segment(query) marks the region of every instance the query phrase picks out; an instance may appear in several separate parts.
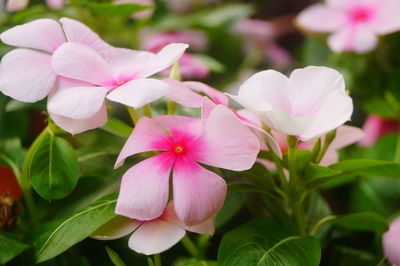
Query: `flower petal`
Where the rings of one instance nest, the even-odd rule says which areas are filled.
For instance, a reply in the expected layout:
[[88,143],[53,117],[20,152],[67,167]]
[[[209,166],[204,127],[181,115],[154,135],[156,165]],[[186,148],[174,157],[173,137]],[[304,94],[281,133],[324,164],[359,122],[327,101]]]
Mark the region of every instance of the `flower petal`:
[[186,233],[184,229],[172,223],[157,219],[153,221],[143,223],[132,235],[129,240],[128,244],[131,249],[138,253],[149,255],[158,254],[167,250],[173,246],[177,243],[183,238]]
[[162,81],[148,78],[149,79],[138,79],[132,80],[117,88],[107,95],[107,98],[112,101],[121,103],[130,107],[139,108],[164,96],[167,94],[170,88],[168,84]]
[[50,62],[51,56],[47,54],[36,51],[25,49],[15,49],[2,57],[0,69],[0,84],[1,92],[17,100],[25,102],[35,102],[42,99],[47,96],[50,91],[53,87],[56,79],[56,74],[52,71]]
[[353,51],[360,54],[368,52],[372,50],[376,47],[378,40],[376,33],[370,28],[365,26],[347,26],[349,27],[344,27],[333,34],[328,38],[328,44],[331,49],[336,52]]
[[33,21],[20,25],[14,27],[4,32],[0,35],[0,39],[5,43],[9,45],[27,48],[31,48],[51,52],[53,52],[61,45],[66,41],[61,27],[57,21],[50,19],[38,19]]
[[69,42],[62,45],[55,51],[52,57],[52,66],[55,72],[60,75],[72,79],[76,79],[98,85],[102,85],[109,86],[114,83],[114,78],[108,65],[104,59],[96,51],[85,45],[73,42]]
[[78,134],[82,132],[100,127],[104,125],[107,121],[107,109],[104,103],[99,111],[91,117],[84,119],[74,119],[49,112],[51,118],[59,127],[72,134]]
[[91,237],[98,240],[112,240],[116,239],[121,238],[131,233],[136,229],[142,224],[142,222],[135,220],[130,219],[122,216],[116,216],[115,218],[103,225],[93,233],[90,237]]
[[170,87],[170,89],[166,96],[166,97],[175,102],[183,106],[196,108],[197,107],[202,107],[203,103],[203,96],[202,96],[195,92],[190,89],[181,82],[175,80],[169,79],[163,79]]
[[238,171],[246,170],[252,167],[255,161],[260,148],[259,139],[245,126],[241,122],[226,106],[221,105],[217,105],[204,123],[205,132],[203,138],[204,146],[203,151],[196,160],[202,163],[217,167]]
[[62,25],[62,27],[69,42],[77,42],[88,46],[100,53],[101,53],[112,47],[101,39],[98,35],[85,25],[78,21],[68,18],[64,17],[59,20]]
[[219,211],[223,204],[226,194],[227,187],[225,181],[216,174],[202,167],[195,162],[184,157],[181,157],[176,160],[173,171],[173,193],[175,210],[177,215],[181,221],[190,226],[196,225],[203,222],[211,217]]
[[28,6],[29,2],[29,0],[7,0],[6,2],[6,6],[5,8],[7,12],[14,12],[19,11],[24,9]]
[[346,17],[344,13],[336,9],[330,8],[325,5],[321,4],[315,4],[302,11],[297,18],[297,23],[303,28],[307,30],[319,32],[329,32],[333,31],[337,29],[346,23]]
[[183,82],[183,84],[192,89],[198,92],[201,92],[205,94],[213,100],[216,104],[220,104],[228,106],[229,102],[229,99],[224,93],[213,88],[204,83],[195,81],[185,81],[187,82]]
[[357,127],[350,126],[346,125],[344,125],[337,128],[336,135],[335,139],[331,142],[330,148],[335,149],[340,149],[355,143],[359,141],[363,138],[364,134],[363,130]]
[[379,1],[379,8],[376,9],[377,13],[371,26],[377,33],[382,35],[391,33],[400,30],[400,4],[398,0],[387,0],[383,1]]
[[291,114],[298,116],[311,116],[320,108],[325,99],[329,96],[331,92],[337,90],[343,92],[345,91],[345,85],[343,76],[335,70],[327,67],[314,66],[310,66],[305,68],[295,70],[291,73],[290,78],[289,94],[292,110]]
[[383,234],[383,247],[385,256],[386,256],[391,264],[398,265],[400,264],[400,237],[399,239],[400,231],[400,218],[396,218],[390,225],[389,229],[387,232]]
[[89,118],[96,114],[104,104],[105,97],[107,93],[107,88],[94,86],[86,87],[72,87],[60,89],[54,92],[49,98],[47,106],[48,110],[53,113],[67,117],[75,119],[84,119]]
[[130,168],[123,176],[120,188],[120,192],[117,203],[116,209],[116,213],[130,218],[144,221],[154,219],[160,216],[163,212],[168,200],[169,188],[169,176],[175,158],[166,153],[162,153],[143,161]]

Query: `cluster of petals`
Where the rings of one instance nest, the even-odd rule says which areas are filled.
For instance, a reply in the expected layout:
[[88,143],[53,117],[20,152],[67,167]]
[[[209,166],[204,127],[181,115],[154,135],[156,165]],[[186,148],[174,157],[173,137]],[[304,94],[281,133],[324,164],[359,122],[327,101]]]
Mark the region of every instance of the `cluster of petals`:
[[193,226],[188,226],[181,222],[176,215],[172,201],[167,204],[165,209],[161,215],[155,219],[147,221],[142,221],[134,219],[118,216],[98,229],[92,236],[94,238],[100,240],[112,240],[124,237],[132,233],[129,239],[128,246],[133,250],[138,253],[149,255],[161,253],[170,248],[181,240],[185,236],[186,231],[203,234],[213,235],[215,229],[213,217],[208,219],[201,223]]
[[105,106],[105,98],[138,108],[165,95],[168,90],[168,85],[164,82],[154,79],[146,78],[165,69],[178,60],[187,48],[187,44],[171,44],[165,47],[157,54],[149,52],[112,47],[100,39],[98,35],[80,22],[63,17],[59,22],[51,19],[39,19],[10,29],[2,33],[0,37],[4,43],[22,48],[15,49],[5,55],[2,59],[0,69],[0,88],[3,93],[17,100],[28,102],[35,102],[49,95],[48,104],[48,110],[51,117],[60,127],[73,134],[78,133],[101,126],[107,121],[107,114]]
[[116,210],[117,214],[140,220],[153,220],[161,215],[169,199],[169,177],[172,171],[172,181],[174,208],[179,219],[187,225],[196,225],[211,217],[220,209],[224,201],[226,193],[226,183],[222,178],[213,172],[202,167],[199,163],[221,168],[238,171],[246,170],[252,167],[257,157],[260,147],[257,137],[224,105],[216,105],[208,114],[201,118],[165,115],[152,118],[145,118],[140,119],[117,159],[116,167],[120,166],[127,157],[139,153],[154,151],[161,152],[135,165],[126,172],[122,179]]
[[371,114],[367,118],[363,126],[363,128],[365,135],[358,144],[361,146],[370,147],[381,137],[388,134],[396,132],[400,132],[400,121],[393,119],[384,119],[377,115]]
[[375,48],[378,42],[378,36],[388,34],[400,30],[400,0],[326,0],[326,4],[315,4],[305,10],[298,16],[297,21],[300,27],[310,31],[321,32],[329,32],[333,34],[328,37],[328,45],[334,52],[353,51],[359,53],[364,53],[370,51]]
[[[29,0],[6,0],[6,5],[5,7],[6,11],[10,12],[14,12],[19,11],[24,9],[28,6],[29,2]],[[65,1],[66,0],[47,0],[45,1],[48,7],[55,10],[61,9],[64,7]]]
[[390,225],[389,230],[385,233],[383,235],[383,245],[384,253],[390,263],[394,265],[400,265],[400,217],[397,217]]
[[353,110],[353,106],[352,99],[346,94],[343,76],[335,70],[325,67],[310,66],[302,69],[293,70],[289,78],[278,72],[271,70],[264,71],[256,73],[243,83],[239,89],[237,96],[230,95],[236,101],[250,111],[269,127],[273,130],[288,135],[292,135],[304,141],[321,136],[345,123],[351,117]]
[[[166,45],[177,42],[181,43],[185,43],[189,44],[192,51],[203,51],[207,45],[207,41],[206,37],[202,32],[194,30],[190,30],[172,31],[156,33],[152,34],[147,30],[142,31],[142,49],[156,53],[162,49]],[[181,76],[186,79],[199,78],[204,78],[208,76],[210,72],[208,66],[189,53],[185,52],[179,60],[180,72]],[[163,72],[167,73],[167,70]]]

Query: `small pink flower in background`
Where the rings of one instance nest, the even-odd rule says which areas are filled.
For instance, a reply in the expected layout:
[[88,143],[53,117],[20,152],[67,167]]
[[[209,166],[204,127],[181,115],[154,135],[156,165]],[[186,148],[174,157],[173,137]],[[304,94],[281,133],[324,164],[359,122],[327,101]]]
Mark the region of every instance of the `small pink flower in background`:
[[254,45],[255,45],[265,51],[266,57],[270,60],[272,65],[281,68],[285,67],[291,64],[293,60],[289,53],[284,49],[277,44],[276,44],[275,40],[278,36],[278,33],[273,23],[266,21],[254,19],[246,19],[240,21],[235,25],[234,30],[237,33],[243,36],[248,47],[247,51],[248,50],[254,49]]
[[300,26],[307,30],[318,32],[328,32],[332,33],[328,39],[328,45],[334,52],[353,51],[359,53],[364,53],[372,50],[376,47],[378,40],[378,36],[388,34],[400,30],[400,0],[326,0],[326,4],[316,4],[306,9],[298,16],[297,21]]
[[[201,51],[205,49],[207,45],[207,40],[205,36],[202,32],[198,31],[190,30],[185,30],[181,31],[174,31],[151,34],[145,30],[142,34],[142,49],[147,50],[153,52],[158,52],[163,47],[171,43],[178,42],[187,43],[190,45],[190,49],[197,51]],[[205,64],[194,57],[188,53],[185,53],[179,61],[180,71],[182,77],[186,79],[193,78],[206,78],[209,74],[209,68]],[[170,72],[166,69],[165,73],[166,75]]]
[[29,2],[29,0],[7,0],[6,3],[5,10],[8,12],[14,12],[19,11],[24,9],[28,6]]
[[[99,122],[105,120],[98,117],[99,113],[104,107],[105,97],[112,101],[121,103],[135,108],[139,108],[165,95],[169,89],[168,83],[155,79],[146,78],[168,67],[179,59],[187,47],[187,44],[171,44],[165,47],[157,54],[120,48],[110,48],[101,54],[88,46],[79,43],[69,42],[59,47],[52,57],[52,67],[57,74],[66,78],[80,81],[85,84],[80,86],[73,85],[56,90],[49,98],[47,107],[50,113],[68,118],[82,120],[78,124],[84,126],[83,120],[94,119]],[[84,127],[79,128],[79,132],[70,133],[79,133],[88,129]],[[100,126],[98,122],[94,124]],[[58,125],[62,127],[63,123]]]
[[294,70],[288,79],[284,74],[271,70],[259,72],[255,74],[242,84],[240,88],[237,96],[230,95],[236,101],[250,111],[272,129],[281,133],[295,136],[301,140],[306,141],[316,137],[321,136],[338,127],[350,119],[353,109],[352,99],[346,94],[344,81],[342,75],[335,70],[325,67],[310,66],[302,69]]
[[[154,0],[114,0],[113,3],[118,5],[119,4],[137,4],[147,6],[154,6]],[[134,13],[132,16],[133,19],[146,19],[152,16],[154,9],[152,8],[150,8],[148,9]]]
[[40,19],[18,26],[16,26],[4,32],[0,35],[0,39],[5,43],[9,45],[20,47],[15,49],[3,56],[0,67],[0,84],[1,92],[17,100],[25,102],[36,102],[46,97],[53,88],[56,82],[57,74],[52,70],[51,63],[52,54],[64,43],[69,42],[77,42],[88,46],[100,53],[110,48],[110,45],[101,40],[98,35],[80,22],[67,18],[63,18],[58,21],[47,19]]
[[365,133],[364,138],[358,143],[362,146],[370,147],[382,136],[392,133],[396,132],[400,132],[400,123],[398,120],[390,119],[384,119],[376,115],[369,115],[366,120],[364,124],[363,129]]
[[213,235],[215,230],[214,219],[210,218],[197,225],[191,226],[187,226],[180,221],[177,216],[174,209],[173,203],[169,202],[160,217],[147,221],[134,220],[119,216],[108,223],[104,225],[95,232],[92,237],[99,240],[111,240],[120,238],[132,233],[129,239],[129,247],[136,252],[148,255],[158,254],[167,250],[180,241],[185,236],[186,231],[203,234]]
[[400,218],[396,218],[390,225],[389,229],[383,236],[383,245],[384,253],[390,263],[394,265],[400,265]]
[[117,159],[116,167],[120,166],[127,157],[139,153],[151,151],[160,151],[162,152],[133,166],[123,176],[116,210],[117,214],[140,220],[153,220],[161,215],[167,203],[169,196],[169,177],[172,170],[172,177],[174,208],[180,220],[187,225],[196,225],[211,217],[222,207],[226,193],[226,183],[220,176],[202,167],[197,163],[238,171],[246,170],[252,167],[259,151],[259,142],[255,135],[247,128],[239,120],[228,108],[222,105],[218,105],[203,119],[179,116],[162,116],[140,119]]
[[58,10],[63,8],[66,1],[64,0],[46,0],[46,3],[48,7],[54,10]]

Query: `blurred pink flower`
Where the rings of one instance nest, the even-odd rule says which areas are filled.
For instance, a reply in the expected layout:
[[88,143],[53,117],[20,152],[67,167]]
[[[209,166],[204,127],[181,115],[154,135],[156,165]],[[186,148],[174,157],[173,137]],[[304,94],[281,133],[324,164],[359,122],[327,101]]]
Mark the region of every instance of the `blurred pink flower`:
[[[158,52],[162,47],[171,43],[178,42],[188,43],[191,50],[201,51],[205,49],[207,45],[207,40],[203,33],[199,31],[189,30],[185,30],[181,31],[174,31],[151,34],[145,30],[142,34],[142,49],[147,50],[153,52]],[[185,53],[179,61],[180,71],[182,77],[186,79],[195,78],[206,78],[209,74],[209,70],[207,66],[202,62],[197,59],[188,53]],[[169,70],[165,70],[164,74],[168,75]]]
[[66,1],[64,0],[46,0],[46,3],[48,7],[54,10],[58,10],[63,8]]
[[[7,12],[14,12],[19,11],[24,9],[28,6],[29,2],[29,0],[6,0],[6,6],[5,8]],[[55,10],[62,9],[64,6],[64,0],[47,0],[45,1],[48,7]]]
[[47,19],[39,19],[22,25],[16,26],[4,32],[0,35],[0,39],[5,43],[9,45],[20,47],[9,52],[2,57],[0,68],[0,84],[1,92],[17,100],[25,102],[36,102],[46,97],[54,86],[58,75],[52,70],[51,63],[52,54],[63,44],[67,42],[74,42],[89,46],[96,51],[101,53],[110,48],[110,45],[101,40],[97,34],[92,31],[86,26],[78,21],[67,18],[63,18],[58,21]]
[[149,255],[157,254],[166,251],[180,241],[185,236],[186,231],[203,234],[213,235],[215,230],[214,219],[210,218],[197,225],[191,226],[187,226],[179,220],[175,212],[174,207],[172,202],[169,202],[160,217],[147,221],[142,221],[119,216],[114,219],[97,230],[91,237],[100,240],[112,240],[121,238],[131,233],[128,244],[131,249],[138,253]]
[[338,127],[350,119],[353,109],[352,99],[346,94],[344,81],[342,75],[335,70],[325,67],[310,66],[305,68],[294,70],[291,74],[289,78],[278,72],[271,70],[259,72],[255,74],[242,84],[240,88],[237,96],[230,95],[236,101],[250,111],[272,129],[281,133],[288,135],[293,135],[301,140],[306,141],[316,137],[321,136]]
[[249,50],[254,49],[254,45],[260,48],[264,51],[266,56],[271,62],[271,64],[279,68],[285,67],[291,64],[293,60],[289,53],[283,48],[276,43],[275,40],[278,36],[278,33],[273,23],[266,21],[254,19],[244,19],[235,24],[234,31],[243,36]]
[[121,166],[126,157],[139,153],[153,151],[160,151],[162,152],[133,166],[123,176],[116,210],[117,214],[140,220],[153,220],[161,215],[167,203],[169,196],[169,177],[172,170],[172,179],[174,207],[179,219],[187,225],[195,225],[204,221],[214,215],[222,207],[226,193],[226,183],[221,177],[199,165],[200,163],[216,167],[239,171],[251,168],[255,161],[259,150],[259,142],[255,135],[226,107],[218,104],[207,116],[200,119],[190,117],[165,115],[156,117],[150,119],[145,117],[140,119],[117,159],[116,167]]
[[394,220],[390,225],[389,230],[385,233],[383,235],[383,245],[384,253],[390,263],[394,265],[400,265],[400,217]]
[[[154,0],[114,0],[113,3],[118,5],[119,4],[137,4],[147,6],[154,6]],[[151,17],[154,11],[154,9],[152,8],[150,8],[148,9],[134,13],[132,16],[133,19],[145,19]]]
[[374,114],[368,116],[364,124],[363,128],[365,135],[363,139],[358,143],[362,146],[371,147],[381,136],[395,132],[400,132],[400,122],[397,120],[384,119]]
[[[111,48],[101,54],[87,46],[79,43],[70,42],[62,45],[55,51],[52,57],[52,66],[55,72],[60,76],[84,82],[86,85],[66,87],[55,91],[48,100],[48,108],[49,112],[69,118],[81,120],[94,118],[102,108],[106,97],[110,100],[124,104],[135,108],[139,108],[165,95],[169,88],[167,83],[156,79],[146,78],[168,67],[180,58],[186,48],[187,44],[171,44],[165,47],[157,54],[120,48]],[[79,131],[88,129],[82,128]]]
[[385,35],[400,30],[400,0],[326,0],[326,4],[315,4],[305,10],[298,16],[297,21],[300,26],[307,30],[319,32],[332,32],[328,39],[328,45],[334,52],[353,51],[359,53],[364,53],[374,49],[378,41],[378,35]]

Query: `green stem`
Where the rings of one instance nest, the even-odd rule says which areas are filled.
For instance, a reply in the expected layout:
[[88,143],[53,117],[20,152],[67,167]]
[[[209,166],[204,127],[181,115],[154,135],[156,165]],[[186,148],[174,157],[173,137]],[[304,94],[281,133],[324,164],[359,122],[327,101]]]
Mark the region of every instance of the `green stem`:
[[189,254],[195,258],[200,259],[202,258],[202,254],[200,252],[191,240],[186,234],[181,241],[181,242],[188,252]]
[[154,254],[154,265],[157,266],[162,266],[161,259],[161,258],[160,254]]
[[139,116],[135,108],[131,107],[127,107],[127,109],[131,118],[131,119],[134,124],[135,126],[138,120],[139,120]]
[[170,100],[168,100],[167,103],[167,114],[170,115],[174,115],[176,111],[176,103]]
[[287,136],[288,150],[288,167],[290,179],[290,184],[291,182],[292,186],[296,186],[297,184],[297,175],[296,170],[297,172],[296,165],[296,153],[295,153],[298,140],[293,136]]
[[284,190],[286,189],[287,182],[285,174],[283,169],[283,165],[281,159],[276,155],[268,141],[265,141],[266,144],[272,156],[272,158],[275,164],[277,173],[281,184]]
[[318,221],[317,222],[312,228],[310,231],[310,235],[315,236],[319,230],[322,225],[333,220],[337,218],[337,216],[331,215],[332,216],[327,216]]
[[298,233],[302,236],[306,235],[306,221],[304,211],[303,202],[299,200],[297,200],[292,202],[293,208],[293,217],[298,230]]
[[330,145],[334,139],[336,135],[336,130],[333,130],[326,135],[323,146],[322,147],[320,152],[315,160],[315,163],[319,164],[323,158],[328,149]]
[[395,152],[394,162],[399,163],[400,163],[400,134],[399,137],[397,139],[396,151]]
[[143,114],[148,117],[150,118],[154,115],[152,115],[152,110],[150,105],[148,104],[144,106],[143,107]]

